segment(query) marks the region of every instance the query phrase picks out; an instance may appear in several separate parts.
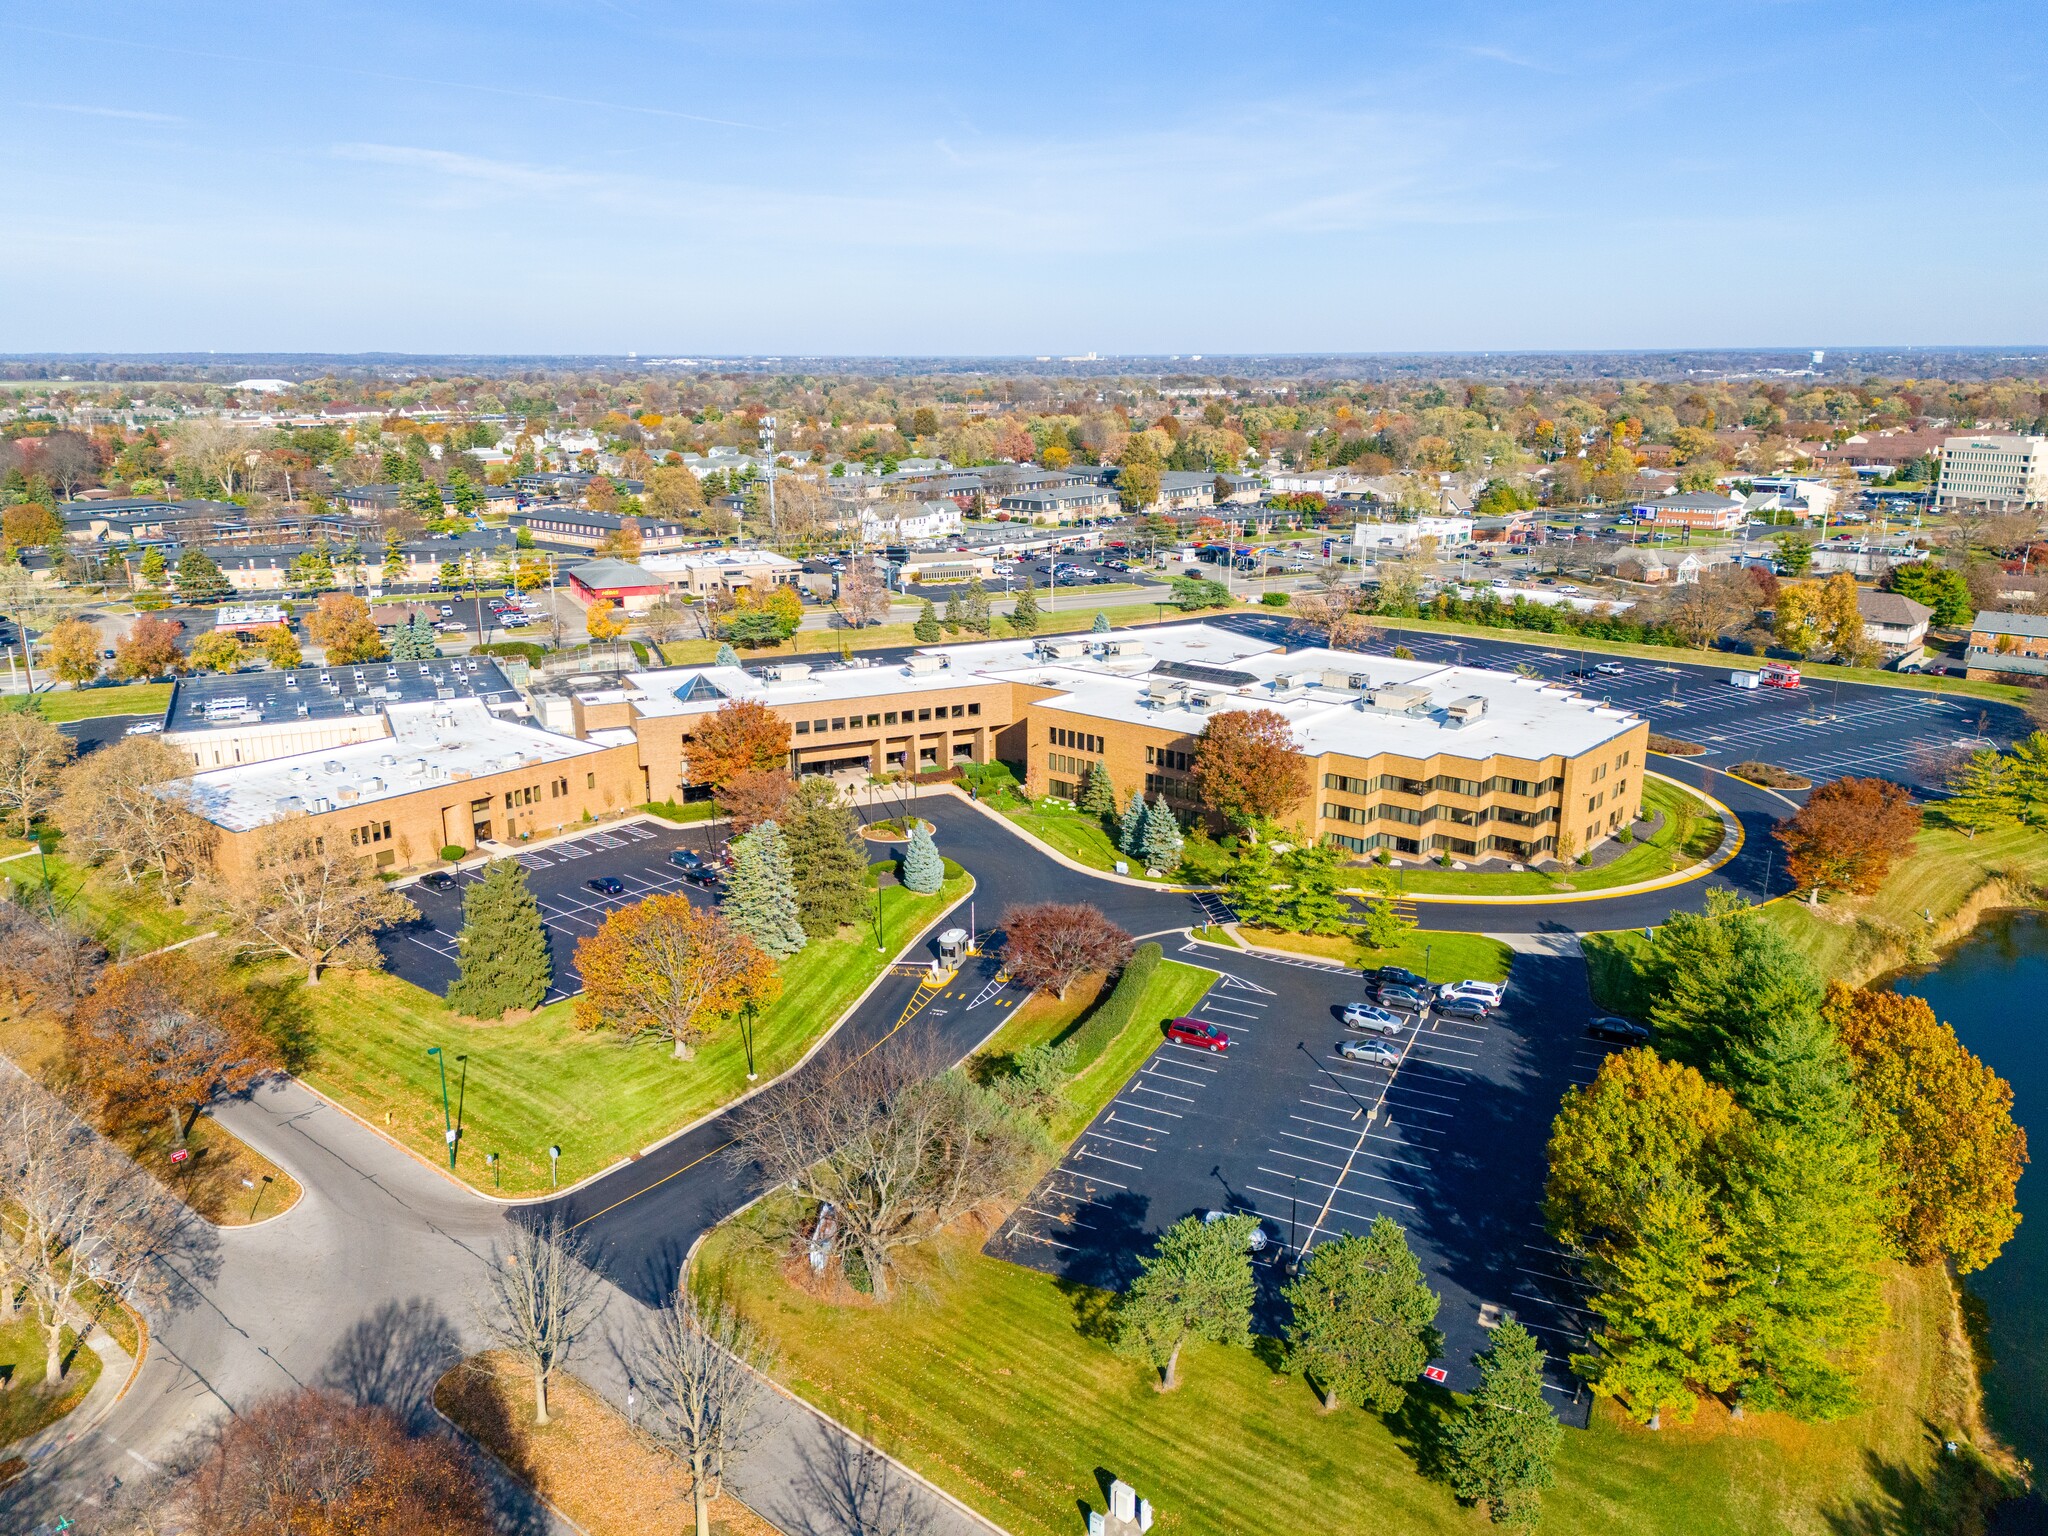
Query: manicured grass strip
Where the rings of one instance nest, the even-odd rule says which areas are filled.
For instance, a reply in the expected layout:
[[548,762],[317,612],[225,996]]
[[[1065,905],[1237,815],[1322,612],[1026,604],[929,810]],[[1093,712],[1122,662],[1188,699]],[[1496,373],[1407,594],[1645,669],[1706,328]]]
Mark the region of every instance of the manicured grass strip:
[[1161,1043],[1163,1021],[1190,1013],[1217,978],[1212,971],[1168,960],[1156,967],[1131,1010],[1129,1020],[1088,1067],[1076,1074],[1063,1091],[1066,1102],[1052,1117],[1049,1128],[1056,1143],[1064,1146],[1078,1136]]
[[[305,1079],[429,1160],[446,1164],[439,1068],[425,1049],[440,1044],[447,1058],[451,1107],[460,1106],[463,1124],[456,1173],[480,1189],[529,1194],[549,1189],[549,1144],[562,1146],[561,1183],[579,1181],[735,1098],[746,1089],[746,1053],[737,1024],[725,1024],[686,1062],[676,1062],[661,1043],[621,1044],[615,1036],[578,1030],[568,1001],[551,1005],[521,1023],[464,1023],[436,995],[383,973],[349,971],[302,990],[319,1043]],[[920,898],[899,885],[883,890],[884,953],[877,955],[871,930],[846,930],[841,938],[815,941],[784,967],[784,996],[755,1023],[754,1057],[763,1082],[795,1063],[911,938],[969,889],[965,876],[956,876],[936,895]],[[502,1157],[497,1180],[483,1158],[493,1151]]]
[[[1562,880],[1540,872],[1482,872],[1403,867],[1388,872],[1397,893],[1460,895],[1504,895],[1601,890],[1659,878],[1707,858],[1719,847],[1725,832],[1718,814],[1702,797],[1661,778],[1645,778],[1643,796],[1646,813],[1664,817],[1654,833],[1629,846],[1608,864],[1595,868],[1571,868]],[[1683,848],[1677,847],[1681,810],[1691,813]]]
[[[826,629],[799,630],[791,640],[773,645],[740,649],[743,659],[780,655],[838,653],[843,647],[857,651],[919,644],[910,622],[885,624],[857,630]],[[1183,615],[1169,603],[1095,604],[1080,594],[1060,594],[1058,612],[1043,612],[1034,634],[1073,633],[1090,629],[1097,611],[1105,613],[1111,624],[1124,627],[1156,623]],[[672,642],[661,648],[665,660],[672,666],[705,665],[714,660],[720,641],[698,639]],[[992,638],[1010,638],[1015,634],[1004,617],[996,616]],[[945,637],[941,642],[973,643],[985,638],[965,633]],[[943,598],[935,603],[943,610]]]
[[168,682],[97,688],[71,689],[35,695],[38,712],[53,723],[123,714],[161,714],[168,705],[172,689]]
[[1334,936],[1295,934],[1245,927],[1240,930],[1250,944],[1297,953],[1354,966],[1402,966],[1439,982],[1459,979],[1505,980],[1513,953],[1507,946],[1479,934],[1416,930],[1388,949],[1364,952],[1348,939]]
[[124,884],[116,874],[83,866],[56,854],[13,859],[0,867],[0,878],[9,882],[14,893],[31,892],[37,904],[46,869],[56,909],[78,920],[116,957],[150,951],[190,938],[203,931],[186,910],[168,905],[155,883]]
[[670,822],[678,824],[692,824],[715,819],[723,814],[715,801],[707,800],[698,802],[680,803],[673,801],[656,802],[643,805],[640,809]]
[[[44,1391],[45,1348],[42,1332],[24,1309],[16,1321],[0,1326],[0,1450],[10,1443],[46,1427],[77,1407],[90,1391],[102,1369],[100,1358],[91,1348],[81,1347],[70,1327],[63,1330],[61,1360],[64,1366],[62,1383],[55,1391]],[[0,1472],[0,1484],[7,1479]]]
[[[1439,1394],[1423,1388],[1392,1424],[1355,1408],[1324,1414],[1301,1378],[1274,1370],[1271,1353],[1193,1344],[1183,1358],[1185,1386],[1170,1395],[1154,1392],[1146,1367],[1116,1356],[1100,1341],[1107,1297],[979,1254],[979,1230],[943,1238],[887,1307],[814,1301],[783,1279],[777,1238],[792,1219],[787,1205],[772,1203],[710,1238],[695,1264],[700,1293],[724,1293],[779,1344],[779,1379],[1018,1536],[1065,1536],[1078,1528],[1077,1507],[1103,1507],[1097,1467],[1127,1478],[1153,1503],[1164,1532],[1235,1534],[1252,1530],[1472,1534],[1486,1521],[1416,1469],[1437,1438]],[[1796,1425],[1760,1412],[1735,1425],[1712,1409],[1692,1428],[1646,1433],[1600,1411],[1590,1432],[1566,1434],[1555,1489],[1544,1497],[1544,1529],[1593,1536],[1825,1536],[1826,1532],[1961,1529],[1900,1519],[1901,1505],[1923,1505],[1938,1470],[1939,1426],[1951,1424],[1944,1288],[1939,1274],[1898,1270],[1886,1283],[1894,1318],[1867,1386],[1870,1409],[1831,1425]]]

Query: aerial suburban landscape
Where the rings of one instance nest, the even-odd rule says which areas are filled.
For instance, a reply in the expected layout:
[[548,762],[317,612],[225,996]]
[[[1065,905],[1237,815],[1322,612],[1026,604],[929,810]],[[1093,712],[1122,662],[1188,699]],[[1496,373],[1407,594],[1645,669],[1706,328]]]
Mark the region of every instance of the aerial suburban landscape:
[[0,262],[0,1536],[642,1536],[1124,1536],[1292,1530],[2018,1536],[2048,1532],[2048,1251],[2027,1142],[2048,1120],[2048,316],[2038,290],[2041,207],[1929,236],[1905,190],[1981,203],[2037,134],[2042,16],[2006,6],[1731,8],[1681,19],[1456,5],[1424,17],[1166,12],[864,16],[818,8],[243,15],[186,4],[7,22],[22,208]]

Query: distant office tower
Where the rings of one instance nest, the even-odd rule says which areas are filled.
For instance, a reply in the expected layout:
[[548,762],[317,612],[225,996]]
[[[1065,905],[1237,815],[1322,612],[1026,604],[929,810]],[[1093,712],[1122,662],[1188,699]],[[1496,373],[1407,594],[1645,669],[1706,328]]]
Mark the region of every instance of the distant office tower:
[[1935,500],[1940,506],[1971,505],[1993,507],[2032,508],[2048,504],[2048,437],[2014,435],[1977,435],[1946,438],[1943,445]]

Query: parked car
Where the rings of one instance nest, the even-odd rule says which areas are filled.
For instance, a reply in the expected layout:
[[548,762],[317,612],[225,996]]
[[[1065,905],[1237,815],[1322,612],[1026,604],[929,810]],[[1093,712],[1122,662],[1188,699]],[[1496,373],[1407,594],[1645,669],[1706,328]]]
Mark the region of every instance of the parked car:
[[1401,1054],[1400,1050],[1383,1041],[1376,1040],[1347,1040],[1339,1042],[1336,1048],[1339,1055],[1347,1060],[1392,1068],[1400,1064]]
[[145,720],[133,724],[126,728],[124,734],[128,736],[138,736],[161,733],[163,726],[161,720]]
[[673,866],[686,872],[696,869],[707,870],[711,867],[705,859],[693,849],[681,848],[672,851],[668,856],[668,862]]
[[1444,984],[1437,989],[1438,998],[1447,999],[1456,996],[1467,996],[1479,998],[1490,1006],[1498,1006],[1504,995],[1504,984],[1467,979]]
[[609,896],[624,895],[625,885],[621,879],[608,876],[598,876],[585,881],[588,888],[601,894]]
[[453,889],[457,883],[451,874],[443,870],[435,870],[422,877],[421,884],[432,890],[446,890]]
[[1493,1006],[1478,998],[1467,995],[1458,995],[1447,999],[1440,999],[1435,1006],[1437,1014],[1442,1017],[1474,1019],[1485,1018],[1491,1011]]
[[1343,1009],[1342,1021],[1345,1028],[1362,1034],[1395,1035],[1405,1026],[1402,1018],[1386,1009],[1365,1004],[1352,1004]]
[[1595,665],[1593,671],[1599,674],[1609,676],[1620,676],[1625,675],[1625,669],[1619,662],[1607,661]]
[[1377,1000],[1382,1007],[1396,1007],[1413,1012],[1422,1012],[1430,1006],[1432,999],[1427,992],[1407,987],[1388,984],[1380,987],[1377,992]]
[[1381,967],[1375,972],[1371,973],[1373,979],[1382,984],[1390,983],[1427,991],[1430,985],[1425,977],[1405,968],[1391,965]]
[[1166,1027],[1166,1037],[1170,1042],[1219,1053],[1227,1051],[1230,1037],[1219,1027],[1191,1017],[1180,1017],[1170,1021]]
[[[1257,1253],[1264,1251],[1269,1244],[1270,1240],[1263,1223],[1255,1220],[1246,1240],[1246,1251]],[[1245,1214],[1218,1209],[1213,1209],[1204,1213],[1203,1219],[1204,1225],[1212,1225],[1225,1220],[1234,1215]]]
[[1609,1015],[1598,1015],[1589,1020],[1586,1033],[1595,1038],[1626,1044],[1644,1044],[1651,1038],[1651,1032],[1647,1026],[1621,1017]]

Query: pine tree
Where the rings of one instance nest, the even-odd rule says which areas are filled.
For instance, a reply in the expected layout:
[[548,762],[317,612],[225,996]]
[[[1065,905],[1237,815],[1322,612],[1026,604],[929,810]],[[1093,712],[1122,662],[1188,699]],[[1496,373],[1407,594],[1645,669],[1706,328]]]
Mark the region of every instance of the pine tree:
[[1351,910],[1336,892],[1337,860],[1335,847],[1325,842],[1298,846],[1285,857],[1285,873],[1291,885],[1285,897],[1285,922],[1290,931],[1315,934],[1343,934],[1351,927]]
[[2012,761],[1993,749],[1976,751],[1947,782],[1951,797],[1939,804],[1938,813],[1943,820],[1973,836],[1979,831],[2010,824],[2018,818],[2019,808]]
[[1134,788],[1130,801],[1121,819],[1116,837],[1116,845],[1119,851],[1133,858],[1141,858],[1147,809],[1142,790]]
[[1080,793],[1079,810],[1107,821],[1115,815],[1114,788],[1104,765],[1099,762],[1091,762],[1084,776]]
[[536,1008],[545,997],[552,979],[552,958],[540,908],[527,884],[526,871],[512,858],[490,862],[482,879],[466,889],[464,900],[464,925],[457,942],[461,974],[447,993],[447,1002],[455,1011],[477,1018],[499,1018],[511,1010]]
[[901,868],[901,880],[906,887],[920,895],[935,894],[941,887],[944,879],[943,862],[925,825],[920,822],[911,829]]
[[2048,820],[2048,734],[2038,730],[2014,744],[2010,756],[2010,778],[2015,809],[2020,819],[2031,825],[2038,825]]
[[1010,626],[1015,633],[1026,635],[1034,634],[1039,627],[1041,616],[1033,585],[1029,581],[1016,598],[1010,618]]
[[812,938],[833,936],[841,924],[861,921],[867,905],[867,860],[857,832],[857,819],[830,779],[814,775],[801,781],[785,813],[788,849],[796,876],[800,920],[805,933]]
[[1377,965],[1379,961],[1368,953],[1398,946],[1415,928],[1415,923],[1401,912],[1390,895],[1382,892],[1368,898],[1364,904],[1361,921],[1353,930],[1353,937],[1363,951],[1368,952],[1367,965]]
[[722,911],[735,928],[747,934],[763,952],[780,961],[793,955],[805,946],[807,939],[799,917],[799,904],[789,850],[776,822],[765,821],[732,843],[733,863]]
[[1098,611],[1095,615],[1091,628],[1091,632],[1097,634],[1108,634],[1111,630],[1111,626],[1104,612]]
[[1274,875],[1272,854],[1269,845],[1245,839],[1241,842],[1231,869],[1227,889],[1227,901],[1238,921],[1255,927],[1278,928],[1282,915],[1280,901],[1273,889]]
[[1492,1522],[1531,1531],[1540,1520],[1540,1492],[1554,1483],[1553,1461],[1563,1432],[1542,1396],[1543,1353],[1534,1338],[1519,1322],[1507,1321],[1496,1332],[1491,1347],[1476,1358],[1482,1380],[1478,1389],[1451,1420],[1448,1433],[1450,1482],[1461,1498],[1487,1501]]
[[1162,793],[1144,813],[1137,851],[1147,868],[1169,871],[1180,863],[1184,842],[1177,820],[1167,806]]
[[411,622],[414,649],[419,660],[437,659],[440,653],[438,636],[431,622],[423,611],[415,614]]
[[958,632],[962,623],[961,608],[958,590],[956,589],[947,596],[942,623],[946,631],[950,633]]
[[714,658],[714,664],[720,666],[740,666],[740,659],[735,649],[728,643],[721,642]]
[[922,601],[919,617],[913,625],[913,633],[916,640],[922,644],[933,644],[941,638],[942,628],[932,601],[928,597]]
[[1298,1277],[1284,1289],[1292,1314],[1288,1332],[1289,1364],[1307,1375],[1332,1409],[1345,1400],[1381,1413],[1397,1413],[1404,1404],[1407,1384],[1417,1379],[1442,1342],[1433,1324],[1441,1299],[1427,1287],[1400,1225],[1381,1213],[1364,1236],[1354,1234],[1315,1247]]
[[1141,1273],[1117,1303],[1115,1344],[1119,1352],[1149,1361],[1161,1371],[1160,1390],[1172,1390],[1179,1384],[1178,1357],[1190,1337],[1242,1346],[1250,1341],[1250,1313],[1256,1290],[1248,1247],[1256,1218],[1235,1213],[1211,1224],[1196,1216],[1185,1217],[1163,1233],[1153,1254],[1140,1258]]

